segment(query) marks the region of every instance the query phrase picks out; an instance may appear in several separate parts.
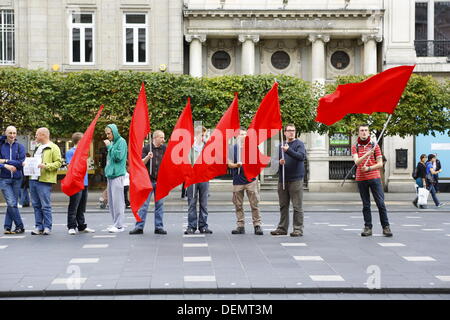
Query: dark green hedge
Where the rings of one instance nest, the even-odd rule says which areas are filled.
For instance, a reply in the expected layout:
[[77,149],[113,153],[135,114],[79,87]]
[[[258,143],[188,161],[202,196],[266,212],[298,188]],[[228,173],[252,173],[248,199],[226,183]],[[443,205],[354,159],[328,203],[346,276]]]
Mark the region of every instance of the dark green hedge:
[[[12,124],[18,127],[20,134],[33,133],[36,128],[46,126],[50,128],[53,136],[68,136],[75,131],[84,131],[94,116],[100,105],[104,104],[105,108],[96,131],[97,136],[103,134],[103,127],[108,123],[116,123],[126,138],[129,125],[142,80],[146,85],[152,130],[160,129],[169,134],[190,95],[194,121],[202,121],[206,127],[214,127],[231,102],[235,92],[239,92],[239,106],[242,126],[248,126],[263,97],[273,84],[274,76],[268,75],[246,76],[226,76],[211,78],[195,78],[185,75],[177,75],[166,73],[149,73],[126,71],[97,71],[75,72],[67,74],[14,68],[0,68],[0,128],[4,129],[8,125]],[[432,78],[414,75],[409,83],[401,102],[393,128],[388,134],[411,134],[426,133],[430,130],[449,131],[449,82],[440,83]],[[317,103],[310,83],[295,77],[285,76],[277,76],[283,121],[294,123],[300,132],[310,132],[320,128],[314,121]],[[337,125],[330,127],[320,126],[321,131],[344,129],[349,130],[354,123],[368,120],[370,116],[350,115]],[[363,80],[364,76],[338,78],[338,84]],[[386,116],[383,114],[374,116],[374,125],[378,126]],[[327,92],[334,90],[334,85],[328,85]]]

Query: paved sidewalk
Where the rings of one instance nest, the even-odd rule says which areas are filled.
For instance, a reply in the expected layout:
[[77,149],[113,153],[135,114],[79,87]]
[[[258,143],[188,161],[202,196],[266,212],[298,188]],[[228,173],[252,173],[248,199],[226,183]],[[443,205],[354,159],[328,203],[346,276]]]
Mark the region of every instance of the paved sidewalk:
[[[91,193],[87,216],[89,226],[96,229],[97,233],[72,236],[67,235],[65,195],[55,194],[53,235],[49,236],[31,236],[29,232],[23,235],[0,236],[0,296],[49,296],[167,294],[280,294],[344,293],[351,294],[395,293],[410,294],[450,294],[450,206],[436,209],[417,210],[410,202],[412,194],[386,194],[390,220],[394,234],[393,238],[382,238],[376,208],[373,214],[375,236],[368,238],[359,237],[363,224],[360,201],[357,194],[325,194],[305,193],[305,237],[270,236],[269,231],[275,229],[279,216],[275,192],[263,192],[261,206],[264,236],[253,235],[248,205],[246,213],[247,223],[245,235],[230,235],[235,225],[235,217],[230,194],[215,192],[211,195],[209,223],[214,235],[183,236],[186,224],[187,202],[179,198],[179,193],[172,194],[167,204],[164,222],[169,235],[153,235],[153,215],[149,212],[145,235],[128,235],[135,221],[128,209],[126,214],[127,232],[112,235],[105,232],[111,221],[108,211],[96,208],[96,193]],[[34,218],[31,208],[23,208],[22,213],[28,230],[33,226]],[[449,194],[439,194],[442,199],[449,200]],[[380,285],[380,289],[370,290],[368,287]],[[4,220],[4,207],[0,215],[0,221]]]

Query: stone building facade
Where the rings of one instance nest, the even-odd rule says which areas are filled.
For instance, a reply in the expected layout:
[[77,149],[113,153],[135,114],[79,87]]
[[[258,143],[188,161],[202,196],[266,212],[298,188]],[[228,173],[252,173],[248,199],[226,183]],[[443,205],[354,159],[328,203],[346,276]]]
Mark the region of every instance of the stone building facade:
[[[186,73],[196,77],[235,74],[286,74],[321,83],[333,81],[338,75],[373,74],[398,65],[417,64],[415,72],[446,79],[450,74],[450,1],[426,0],[167,0],[0,0],[0,66],[9,65],[32,69],[40,68],[57,72],[66,72],[91,69]],[[331,137],[311,132],[300,135],[307,145],[309,157],[309,190],[317,191],[355,190],[354,182],[340,188],[341,172],[352,162],[347,150],[355,137]],[[410,175],[415,162],[415,137],[392,137],[384,140],[384,152],[388,160],[385,167],[385,182],[389,191],[413,191]],[[271,171],[269,167],[264,174],[270,177]]]

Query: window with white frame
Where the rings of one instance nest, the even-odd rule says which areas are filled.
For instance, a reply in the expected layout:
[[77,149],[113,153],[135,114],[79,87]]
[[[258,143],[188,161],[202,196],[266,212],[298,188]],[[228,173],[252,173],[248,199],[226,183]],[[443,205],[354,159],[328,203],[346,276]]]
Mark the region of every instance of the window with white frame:
[[70,40],[70,64],[94,64],[95,50],[95,27],[94,14],[86,12],[72,12],[71,15]]
[[0,65],[9,65],[15,63],[15,31],[14,10],[0,10]]
[[124,64],[132,65],[148,64],[148,51],[147,49],[148,37],[147,14],[143,13],[125,13],[124,16],[123,39],[123,56]]

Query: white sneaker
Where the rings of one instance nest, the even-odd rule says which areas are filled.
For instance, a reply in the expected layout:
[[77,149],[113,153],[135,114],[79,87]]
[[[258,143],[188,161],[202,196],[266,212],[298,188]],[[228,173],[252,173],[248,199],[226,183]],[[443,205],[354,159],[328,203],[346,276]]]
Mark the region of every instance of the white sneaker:
[[113,227],[108,230],[110,233],[119,233],[124,231],[125,229],[124,227],[120,228],[120,229],[113,226]]
[[18,204],[17,206],[18,208],[22,208],[24,207],[20,204]]
[[84,230],[78,232],[81,233],[95,233],[95,230],[89,228],[85,228]]
[[69,235],[76,235],[76,230],[74,229],[69,229],[68,232]]
[[45,228],[43,234],[44,235],[50,235],[51,234],[51,230],[49,228]]

